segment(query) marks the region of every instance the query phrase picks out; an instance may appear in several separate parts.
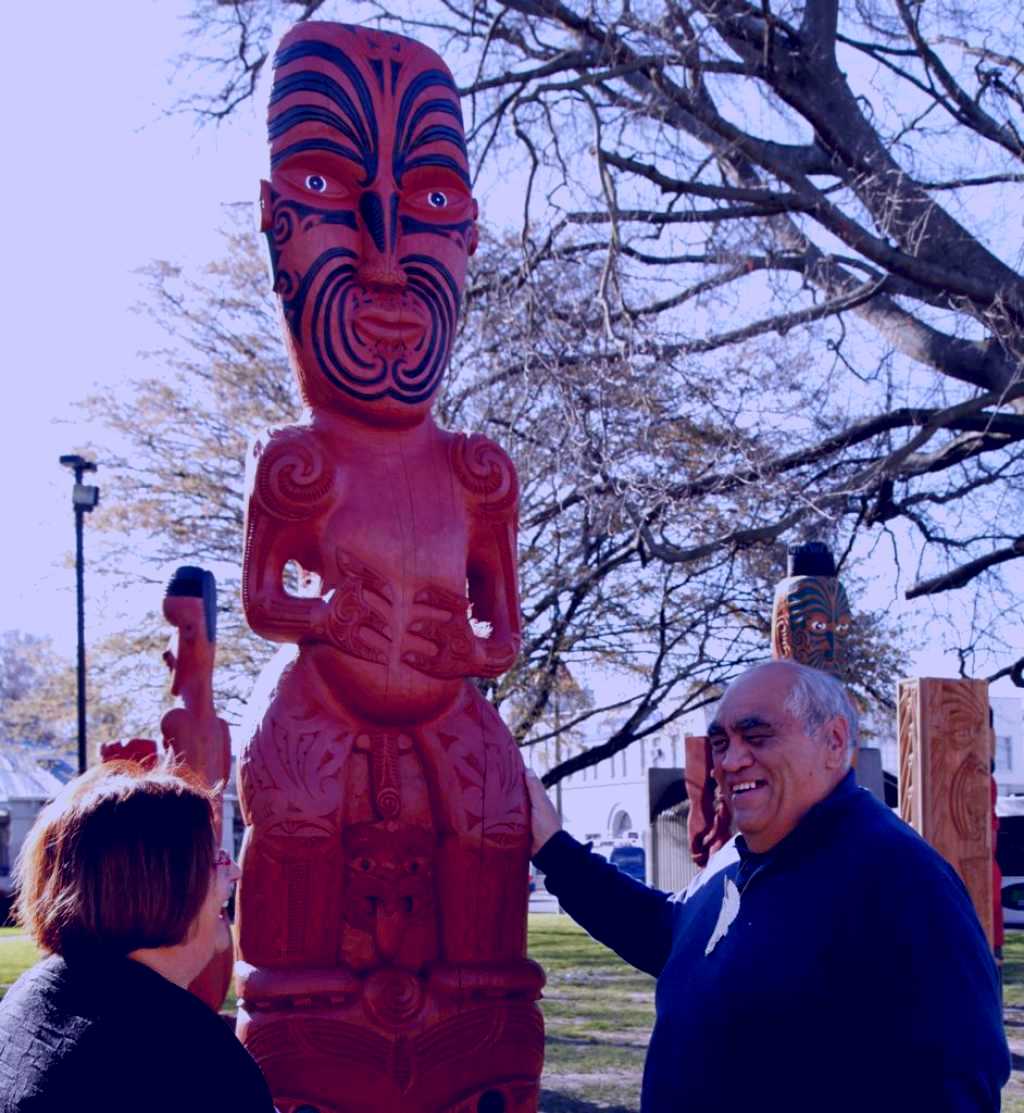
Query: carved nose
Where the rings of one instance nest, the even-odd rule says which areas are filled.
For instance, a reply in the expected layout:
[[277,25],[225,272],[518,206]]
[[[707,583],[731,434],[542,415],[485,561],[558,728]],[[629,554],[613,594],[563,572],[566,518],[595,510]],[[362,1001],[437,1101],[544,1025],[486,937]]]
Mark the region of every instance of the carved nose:
[[378,193],[374,191],[365,191],[359,199],[359,211],[362,228],[363,251],[359,272],[361,284],[396,289],[405,288],[408,278],[397,259],[397,194],[393,197],[387,213]]
[[379,957],[387,962],[393,960],[399,951],[406,926],[406,917],[402,915],[398,901],[393,898],[389,900],[378,900],[376,907],[375,940]]

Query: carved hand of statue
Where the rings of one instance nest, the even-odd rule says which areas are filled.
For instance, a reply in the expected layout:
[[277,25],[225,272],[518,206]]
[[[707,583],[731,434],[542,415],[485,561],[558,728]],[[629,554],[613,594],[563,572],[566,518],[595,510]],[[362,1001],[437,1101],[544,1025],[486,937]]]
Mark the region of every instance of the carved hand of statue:
[[390,628],[387,615],[369,601],[368,595],[375,595],[390,606],[393,601],[393,591],[388,582],[373,569],[346,551],[339,549],[337,562],[338,572],[337,582],[329,599],[319,601],[314,606],[311,624],[311,633],[314,638],[325,640],[353,657],[384,664],[388,658],[383,650],[365,639],[365,631],[371,631],[385,642],[391,641]]
[[469,600],[464,596],[439,587],[429,587],[420,590],[414,597],[414,603],[447,613],[448,617],[443,619],[428,618],[414,620],[407,628],[408,633],[433,644],[436,648],[433,654],[410,650],[403,653],[402,660],[411,667],[430,676],[446,679],[474,676],[489,677],[501,675],[514,662],[517,650],[516,645],[492,644],[490,639],[478,638],[468,620]]

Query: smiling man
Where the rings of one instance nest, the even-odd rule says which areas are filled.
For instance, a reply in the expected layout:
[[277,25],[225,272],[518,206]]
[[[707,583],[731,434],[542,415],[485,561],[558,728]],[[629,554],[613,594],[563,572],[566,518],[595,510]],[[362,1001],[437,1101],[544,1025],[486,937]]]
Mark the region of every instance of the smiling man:
[[565,833],[539,782],[531,776],[534,860],[567,913],[629,963],[657,977],[656,1020],[645,1067],[641,1108],[646,1113],[787,1109],[787,1113],[927,1110],[931,1113],[996,1112],[1009,1067],[994,963],[964,887],[951,867],[906,825],[855,783],[850,765],[857,734],[857,715],[842,685],[829,675],[791,661],[775,661],[752,669],[728,687],[709,730],[717,780],[723,784],[736,820],[738,859],[687,898],[653,890],[627,877]]

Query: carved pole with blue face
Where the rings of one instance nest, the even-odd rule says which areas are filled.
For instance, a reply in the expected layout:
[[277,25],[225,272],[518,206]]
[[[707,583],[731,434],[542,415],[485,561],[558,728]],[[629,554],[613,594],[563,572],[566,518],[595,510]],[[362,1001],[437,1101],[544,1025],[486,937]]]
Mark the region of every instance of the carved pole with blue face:
[[809,542],[790,549],[787,575],[776,587],[772,618],[772,656],[777,659],[789,658],[843,678],[846,666],[846,645],[852,622],[850,608],[845,591],[837,577],[835,563],[827,546],[820,542]]

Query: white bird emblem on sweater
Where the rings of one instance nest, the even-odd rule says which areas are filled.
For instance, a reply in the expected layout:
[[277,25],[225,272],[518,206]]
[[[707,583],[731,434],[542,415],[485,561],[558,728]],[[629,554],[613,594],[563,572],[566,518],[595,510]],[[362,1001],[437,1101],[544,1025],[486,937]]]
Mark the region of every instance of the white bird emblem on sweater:
[[705,949],[705,956],[709,956],[727,932],[739,913],[740,905],[740,893],[732,879],[727,876],[724,880],[724,887],[723,898],[716,924]]

